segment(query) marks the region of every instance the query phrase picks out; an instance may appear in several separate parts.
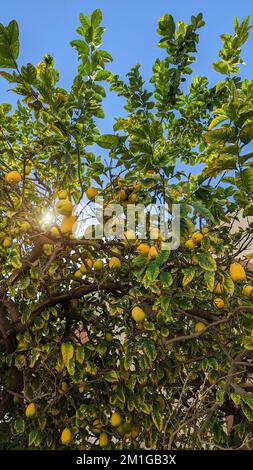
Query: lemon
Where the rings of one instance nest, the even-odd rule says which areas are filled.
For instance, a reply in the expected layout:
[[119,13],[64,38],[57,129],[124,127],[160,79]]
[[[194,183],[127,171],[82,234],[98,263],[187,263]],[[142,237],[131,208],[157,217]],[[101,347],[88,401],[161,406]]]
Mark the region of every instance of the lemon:
[[58,197],[60,200],[67,199],[68,199],[68,194],[67,190],[60,190],[58,193]]
[[55,226],[53,226],[52,228],[51,226],[50,232],[53,237],[58,238],[60,235],[59,229]]
[[129,203],[130,203],[134,204],[138,202],[138,195],[134,193],[130,194],[130,195],[128,199]]
[[65,215],[62,221],[61,226],[61,232],[64,234],[70,234],[74,232],[75,231],[76,217],[77,216],[69,215]]
[[242,294],[247,297],[249,297],[253,296],[253,286],[247,285],[243,287]]
[[65,392],[67,392],[69,387],[68,388],[68,384],[67,383],[63,381],[61,385],[61,389]]
[[90,269],[92,268],[93,264],[93,263],[92,259],[88,258],[86,260],[85,258],[85,263],[82,263],[80,267],[80,270],[82,274],[86,274],[89,270]]
[[25,413],[26,417],[30,418],[34,416],[36,413],[36,405],[34,403],[30,403],[27,407],[25,411]]
[[222,298],[215,298],[214,300],[214,304],[218,309],[222,309],[223,308],[225,304]]
[[75,270],[74,277],[79,280],[82,279],[83,273],[82,274],[81,270],[77,270],[76,272]]
[[32,168],[31,165],[25,165],[25,175],[28,176],[29,176],[30,173]]
[[98,194],[98,192],[97,188],[91,187],[89,187],[86,192],[87,198],[90,200],[94,199]]
[[234,282],[238,282],[246,280],[246,275],[245,271],[243,267],[240,263],[236,262],[235,262],[230,265],[230,275],[232,279]]
[[112,257],[109,261],[109,268],[112,270],[117,270],[121,268],[121,263],[120,259],[116,257]]
[[137,248],[136,250],[140,255],[147,256],[149,253],[150,247],[149,245],[145,243],[141,243]]
[[132,317],[137,323],[141,323],[144,322],[145,318],[145,312],[139,307],[134,307],[132,310]]
[[192,250],[196,248],[196,246],[195,242],[191,239],[187,241],[186,240],[185,246],[187,249]]
[[204,323],[200,322],[198,322],[197,324],[196,322],[195,328],[195,332],[197,333],[205,330],[206,327]]
[[127,199],[127,195],[125,190],[123,189],[121,189],[118,194],[118,197],[119,201],[123,201]]
[[99,443],[100,447],[106,447],[108,443],[108,438],[107,434],[103,432],[103,433],[100,434],[99,439]]
[[96,260],[94,263],[93,268],[98,271],[102,270],[104,267],[104,262],[101,260]]
[[209,232],[209,231],[208,227],[203,227],[202,230],[201,229],[203,235],[207,235]]
[[120,425],[122,420],[121,421],[121,417],[119,413],[115,412],[113,414],[112,412],[111,419],[111,425],[114,427],[116,427]]
[[10,185],[14,186],[18,184],[21,180],[22,179],[20,173],[17,171],[12,171],[5,175],[5,179]]
[[149,250],[148,257],[149,261],[150,260],[158,256],[158,252],[156,247],[155,246],[151,246]]
[[70,200],[68,199],[60,199],[56,204],[55,209],[56,207],[56,212],[61,215],[71,215],[73,210],[73,206]]
[[11,238],[7,237],[5,237],[2,243],[2,246],[5,248],[10,248],[12,244],[12,242]]
[[71,432],[69,428],[65,428],[65,430],[64,428],[61,434],[61,443],[64,445],[68,445],[71,441],[72,440],[72,436]]
[[198,245],[199,244],[200,244],[203,238],[203,235],[200,233],[197,232],[193,234],[192,237],[193,242]]

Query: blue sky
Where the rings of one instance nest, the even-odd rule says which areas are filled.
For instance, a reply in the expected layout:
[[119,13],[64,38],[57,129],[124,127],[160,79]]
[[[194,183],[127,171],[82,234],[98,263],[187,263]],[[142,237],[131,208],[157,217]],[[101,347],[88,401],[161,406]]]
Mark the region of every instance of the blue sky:
[[[191,15],[202,11],[207,25],[201,30],[198,59],[194,66],[194,70],[197,75],[207,75],[212,84],[219,80],[220,76],[212,70],[212,62],[217,59],[218,53],[221,43],[219,36],[222,32],[233,32],[233,19],[236,14],[241,21],[246,15],[251,15],[253,24],[253,4],[252,0],[187,0],[43,0],[9,0],[1,2],[0,22],[6,24],[12,19],[16,19],[20,27],[21,50],[19,64],[30,62],[36,65],[47,52],[54,56],[56,66],[60,73],[62,86],[69,87],[75,74],[77,59],[76,52],[70,47],[69,42],[76,37],[75,30],[79,22],[79,12],[89,13],[96,8],[101,8],[104,16],[103,24],[107,29],[104,38],[103,48],[109,51],[114,59],[111,70],[123,76],[127,73],[131,66],[137,63],[141,64],[144,78],[148,80],[153,62],[161,52],[156,46],[157,40],[156,27],[158,18],[167,12],[172,14],[176,20],[188,21]],[[102,132],[110,132],[114,117],[121,114],[122,103],[119,98],[111,94],[106,100],[105,105],[106,119],[102,122],[100,127]],[[253,29],[252,35],[242,55],[249,66],[243,69],[242,76],[252,78],[253,53]],[[15,98],[11,93],[5,93],[8,87],[5,81],[0,78],[0,102],[14,102]]]

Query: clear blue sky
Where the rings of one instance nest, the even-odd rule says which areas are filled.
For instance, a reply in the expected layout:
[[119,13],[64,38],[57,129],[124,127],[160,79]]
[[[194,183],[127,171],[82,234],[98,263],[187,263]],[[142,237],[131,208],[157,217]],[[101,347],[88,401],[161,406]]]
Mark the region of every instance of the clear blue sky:
[[[103,24],[107,29],[104,38],[103,48],[109,51],[114,59],[111,69],[123,76],[127,73],[131,66],[137,63],[141,64],[144,78],[148,80],[152,65],[157,55],[161,53],[156,46],[157,41],[156,26],[158,18],[167,12],[172,14],[176,20],[188,21],[191,15],[203,11],[206,25],[201,31],[198,59],[194,66],[195,73],[199,75],[207,75],[212,83],[219,79],[219,75],[214,72],[211,65],[212,61],[216,60],[221,43],[219,36],[222,32],[233,32],[233,19],[236,14],[241,21],[246,15],[251,15],[253,24],[253,0],[101,0],[10,0],[1,2],[0,21],[5,25],[12,19],[16,19],[20,27],[21,50],[19,64],[30,62],[36,65],[47,52],[54,56],[56,66],[60,73],[62,86],[69,87],[75,72],[77,56],[75,50],[70,47],[69,42],[76,37],[75,30],[79,22],[79,12],[89,13],[96,8],[101,8],[104,16]],[[111,96],[105,102],[106,121],[101,122],[101,131],[109,132],[114,120],[113,118],[121,113],[121,103],[118,98]],[[243,70],[242,76],[252,77],[253,53],[253,29],[251,37],[242,55],[249,66]],[[0,78],[0,102],[14,102],[14,98],[10,92],[6,95],[7,85],[5,81]]]

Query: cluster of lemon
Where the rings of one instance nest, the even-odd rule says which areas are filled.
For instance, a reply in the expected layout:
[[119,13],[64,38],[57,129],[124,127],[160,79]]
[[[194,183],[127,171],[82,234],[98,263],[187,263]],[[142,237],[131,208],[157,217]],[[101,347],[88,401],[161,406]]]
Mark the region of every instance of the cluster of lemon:
[[[235,283],[245,282],[247,278],[245,270],[243,266],[238,262],[235,262],[230,265],[229,271],[231,279]],[[253,296],[253,286],[245,284],[242,289],[242,296],[249,298]],[[217,309],[223,309],[225,305],[223,298],[219,297],[214,299],[214,304]],[[223,283],[217,283],[217,284],[214,290],[215,294],[220,294],[224,293],[225,289]],[[195,332],[199,332],[204,331],[206,327],[202,322],[198,322],[195,326]],[[252,332],[253,334],[253,329]]]
[[136,181],[133,185],[127,186],[125,184],[125,180],[122,178],[118,178],[117,182],[120,189],[118,191],[117,196],[117,200],[121,202],[124,208],[128,205],[126,204],[136,204],[138,201],[138,195],[137,193],[141,190],[142,186],[141,182],[140,181]]
[[[110,419],[110,423],[113,428],[116,429],[116,432],[121,435],[125,435],[134,439],[138,437],[140,430],[136,425],[126,422],[122,422],[122,416],[117,412],[112,412]],[[103,431],[103,425],[99,419],[95,419],[92,425],[91,430],[93,434],[99,434],[99,444],[102,448],[107,446],[109,441],[108,434]],[[60,440],[62,445],[67,445],[71,443],[72,439],[72,435],[71,431],[69,427],[65,427],[61,433]],[[37,409],[35,403],[31,403],[26,407],[25,414],[27,418],[32,418],[37,414]],[[68,387],[66,383],[63,382],[62,387],[62,391],[67,391]]]

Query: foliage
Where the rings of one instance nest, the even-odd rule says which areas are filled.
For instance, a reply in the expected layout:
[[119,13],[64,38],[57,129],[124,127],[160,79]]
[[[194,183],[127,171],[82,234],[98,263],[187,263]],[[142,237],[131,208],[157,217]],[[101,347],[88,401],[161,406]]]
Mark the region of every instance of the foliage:
[[[192,17],[189,26],[181,21],[176,25],[171,15],[162,16],[158,24],[160,58],[155,61],[149,85],[144,83],[138,64],[131,69],[125,81],[105,68],[113,58],[101,48],[103,31],[101,10],[95,10],[89,18],[81,13],[78,37],[70,43],[78,55],[78,69],[69,92],[58,85],[59,75],[49,54],[37,65],[18,66],[19,44],[18,25],[14,20],[7,26],[0,25],[0,74],[19,97],[15,110],[7,103],[0,104],[0,264],[0,365],[1,371],[0,432],[1,448],[62,448],[61,433],[65,430],[70,448],[87,449],[99,447],[125,449],[176,447],[186,449],[252,446],[253,431],[252,358],[252,298],[242,295],[242,288],[253,276],[246,266],[248,280],[234,283],[229,273],[230,263],[241,257],[246,265],[250,261],[242,253],[252,244],[253,225],[249,222],[246,228],[232,229],[240,213],[245,217],[252,215],[253,177],[251,144],[253,137],[253,80],[241,80],[238,74],[242,63],[241,50],[250,30],[248,17],[241,24],[235,19],[235,33],[222,35],[223,47],[213,68],[224,76],[211,88],[206,77],[193,76],[192,68],[199,39],[199,29],[205,25],[201,14]],[[62,215],[54,211],[58,191],[67,190],[65,197],[72,201],[78,223],[87,222],[92,201],[87,200],[86,191],[94,184],[106,203],[123,201],[122,219],[128,202],[140,202],[148,207],[156,203],[181,204],[181,246],[175,251],[162,251],[160,232],[155,241],[141,240],[150,246],[137,252],[137,241],[110,239],[87,240],[82,233],[75,236],[71,232],[75,219],[65,219],[66,233],[61,232]],[[125,101],[125,115],[117,118],[112,134],[100,135],[99,119],[104,117],[102,102],[105,95],[105,84]],[[191,169],[182,171],[182,164],[203,163],[204,170],[194,176]],[[136,321],[130,312],[137,306],[145,313],[145,321]],[[11,170],[21,174],[21,182],[7,182],[5,177]],[[36,414],[27,418],[24,411],[29,403],[35,403]],[[120,414],[121,424],[113,428],[110,419],[114,412]],[[214,301],[217,297],[223,300],[224,308],[216,308]],[[227,416],[233,417],[231,430],[226,427]],[[71,206],[60,213],[69,218]],[[195,230],[199,235],[186,245]]]

